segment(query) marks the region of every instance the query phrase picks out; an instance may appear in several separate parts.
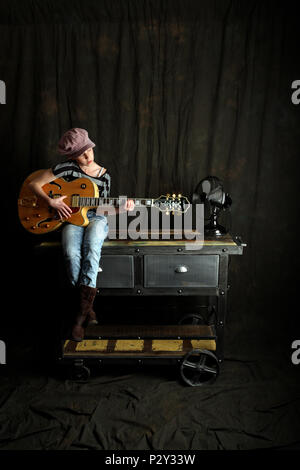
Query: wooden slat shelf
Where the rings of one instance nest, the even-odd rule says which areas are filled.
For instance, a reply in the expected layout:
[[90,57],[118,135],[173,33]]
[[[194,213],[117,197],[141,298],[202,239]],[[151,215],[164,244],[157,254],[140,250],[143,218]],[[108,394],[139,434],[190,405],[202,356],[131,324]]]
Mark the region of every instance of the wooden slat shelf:
[[164,358],[181,357],[193,349],[207,349],[212,351],[216,351],[216,341],[214,340],[163,340],[153,340],[149,339],[139,340],[110,340],[85,340],[78,343],[74,341],[70,340],[65,341],[63,348],[63,357],[68,358],[74,358],[78,357],[93,358],[109,357],[114,358],[152,358],[150,357]]

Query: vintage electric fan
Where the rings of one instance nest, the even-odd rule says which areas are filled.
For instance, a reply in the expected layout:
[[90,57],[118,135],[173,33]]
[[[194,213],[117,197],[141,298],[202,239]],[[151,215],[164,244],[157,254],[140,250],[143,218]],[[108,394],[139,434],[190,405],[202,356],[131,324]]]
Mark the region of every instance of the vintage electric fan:
[[193,203],[204,203],[204,212],[205,220],[209,220],[209,222],[204,228],[205,234],[212,236],[221,236],[227,233],[227,229],[218,223],[218,219],[220,212],[229,209],[232,203],[232,201],[228,193],[225,193],[221,180],[214,176],[208,176],[201,180],[194,191],[192,199]]

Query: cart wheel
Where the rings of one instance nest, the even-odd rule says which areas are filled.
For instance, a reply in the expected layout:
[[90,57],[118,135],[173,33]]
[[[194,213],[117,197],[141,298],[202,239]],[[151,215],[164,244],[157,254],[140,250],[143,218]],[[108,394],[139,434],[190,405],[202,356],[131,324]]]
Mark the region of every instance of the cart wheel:
[[90,375],[90,370],[88,367],[81,365],[73,365],[69,371],[69,376],[70,380],[77,381],[85,381],[89,379]]
[[215,381],[219,373],[219,365],[217,357],[211,351],[203,349],[193,349],[185,355],[183,359],[181,364],[180,369],[181,376],[185,383],[191,386],[200,386],[206,384],[211,383]]
[[206,324],[206,322],[203,316],[195,313],[196,314],[188,314],[181,318],[179,322],[177,323],[180,325],[202,325]]

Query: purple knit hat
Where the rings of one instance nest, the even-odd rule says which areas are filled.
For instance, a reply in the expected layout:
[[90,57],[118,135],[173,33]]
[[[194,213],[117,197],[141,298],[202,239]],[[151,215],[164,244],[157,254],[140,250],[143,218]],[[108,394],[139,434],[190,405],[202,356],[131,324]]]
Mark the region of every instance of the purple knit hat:
[[58,152],[65,157],[70,158],[76,158],[85,152],[87,149],[95,147],[95,143],[90,140],[88,136],[88,132],[84,129],[78,128],[72,128],[63,134],[63,135],[59,141],[58,148]]

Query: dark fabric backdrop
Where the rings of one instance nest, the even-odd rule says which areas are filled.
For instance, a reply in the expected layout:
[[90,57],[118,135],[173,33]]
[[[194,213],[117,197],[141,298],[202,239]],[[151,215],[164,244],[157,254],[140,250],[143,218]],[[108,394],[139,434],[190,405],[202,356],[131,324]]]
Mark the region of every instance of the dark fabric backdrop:
[[[95,144],[95,158],[112,173],[112,195],[153,196],[172,190],[190,196],[198,181],[209,174],[220,177],[232,198],[232,233],[240,235],[247,244],[244,255],[232,260],[230,272],[231,287],[227,333],[227,347],[249,352],[261,349],[284,360],[285,368],[290,366],[291,341],[300,337],[297,327],[299,278],[298,274],[299,154],[300,137],[299,126],[300,107],[291,102],[291,82],[300,78],[299,43],[299,17],[294,2],[214,0],[156,0],[11,1],[0,3],[0,78],[6,82],[7,104],[0,106],[2,174],[6,184],[2,198],[3,232],[3,249],[8,255],[3,265],[10,299],[19,291],[18,302],[29,303],[28,283],[34,286],[34,279],[25,279],[30,262],[25,255],[36,239],[23,232],[17,218],[16,201],[21,182],[35,169],[49,167],[60,159],[56,151],[58,139],[64,131],[73,126],[86,128]],[[25,321],[21,309],[10,317],[11,321]]]

